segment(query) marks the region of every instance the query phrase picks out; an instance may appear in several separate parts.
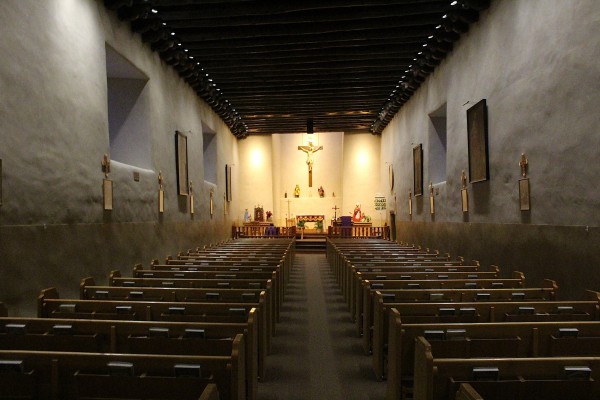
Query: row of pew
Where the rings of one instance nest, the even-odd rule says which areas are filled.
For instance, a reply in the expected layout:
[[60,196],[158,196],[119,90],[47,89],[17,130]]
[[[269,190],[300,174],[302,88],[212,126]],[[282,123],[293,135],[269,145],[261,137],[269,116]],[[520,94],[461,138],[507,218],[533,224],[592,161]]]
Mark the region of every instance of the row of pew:
[[288,277],[293,263],[295,244],[293,239],[238,239],[168,257],[163,261],[153,260],[147,268],[136,264],[128,277],[119,270],[110,271],[107,284],[98,284],[92,276],[80,279],[80,298],[62,298],[56,288],[43,289],[38,298],[38,317],[9,317],[5,306],[0,304],[0,399],[97,400],[101,399],[256,400],[258,382],[265,375],[265,362],[276,327]]
[[327,239],[327,259],[339,285],[363,345],[363,352],[372,357],[372,367],[376,380],[387,380],[387,400],[409,399],[420,400],[453,400],[540,399],[549,400],[566,398],[600,399],[600,305],[600,293],[587,290],[580,300],[558,300],[558,284],[549,278],[530,286],[522,272],[514,271],[507,277],[501,277],[499,267],[494,265],[484,271],[477,261],[470,261],[411,245],[381,240]]

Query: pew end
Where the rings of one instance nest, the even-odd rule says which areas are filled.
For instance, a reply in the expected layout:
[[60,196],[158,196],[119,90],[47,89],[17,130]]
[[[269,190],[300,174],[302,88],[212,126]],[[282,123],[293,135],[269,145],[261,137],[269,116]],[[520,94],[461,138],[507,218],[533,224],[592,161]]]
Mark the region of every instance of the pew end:
[[56,287],[52,287],[41,290],[40,294],[37,299],[38,303],[38,308],[37,306],[38,312],[38,318],[42,318],[45,316],[44,307],[44,301],[47,299],[58,299],[59,295],[58,291]]
[[220,397],[218,389],[216,384],[208,384],[202,393],[202,394],[198,400],[220,400]]
[[541,287],[544,288],[548,288],[553,290],[556,291],[558,290],[558,285],[556,281],[551,279],[543,279],[542,282]]
[[511,274],[511,278],[514,279],[519,279],[523,281],[523,286],[525,282],[525,275],[523,272],[514,270]]
[[585,300],[597,301],[600,302],[600,292],[591,290],[586,290],[585,293]]
[[85,290],[86,286],[96,286],[95,282],[93,277],[85,277],[87,278],[82,278],[80,281],[79,290],[80,288],[80,299],[84,299],[85,297]]
[[458,400],[484,400],[477,392],[469,383],[462,383],[457,391],[455,399]]
[[109,285],[113,280],[115,278],[121,278],[122,276],[120,270],[111,270],[109,274]]

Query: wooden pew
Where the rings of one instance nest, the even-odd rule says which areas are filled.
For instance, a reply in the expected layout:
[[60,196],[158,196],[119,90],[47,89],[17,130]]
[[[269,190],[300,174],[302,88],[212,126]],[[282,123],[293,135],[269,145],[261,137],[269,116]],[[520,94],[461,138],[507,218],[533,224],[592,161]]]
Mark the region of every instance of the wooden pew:
[[136,288],[96,285],[93,278],[89,277],[81,279],[80,286],[80,299],[148,301],[191,302],[242,302],[257,303],[262,292],[265,292],[265,301],[266,307],[264,311],[267,315],[267,332],[269,343],[273,335],[275,315],[275,300],[271,287],[271,282],[268,282],[265,289],[242,289],[220,288],[203,289],[199,288],[154,287]]
[[[383,283],[372,283],[365,280],[363,290],[362,303],[357,302],[357,314],[360,313],[360,318],[356,319],[357,336],[362,336],[365,321],[373,320],[374,309],[373,296],[377,290],[387,297],[393,298],[395,302],[405,303],[410,302],[453,302],[451,303],[486,301],[532,301],[555,300],[558,287],[554,281],[545,279],[540,287],[518,288],[478,288],[472,289],[468,288],[416,289],[408,288],[386,289]],[[363,312],[364,308],[368,310],[369,315],[365,318]],[[396,281],[389,281],[393,283],[386,287],[397,286]]]
[[[437,282],[434,287],[427,284],[422,288],[456,288],[460,284],[453,281],[468,280],[465,284],[467,288],[496,287],[514,287],[519,284],[523,287],[524,275],[519,272],[513,272],[511,280],[520,280],[521,282],[506,281],[498,278],[498,270],[486,272],[460,272],[439,270],[434,272],[404,271],[359,271],[353,274],[352,290],[349,297],[351,316],[355,322],[362,317],[364,308],[370,306],[372,299],[373,285],[378,289],[417,289],[421,288],[422,281],[438,280],[446,280],[450,283]],[[356,325],[361,326],[361,321]]]
[[472,269],[479,270],[480,267],[478,262],[474,261],[468,266],[462,260],[458,261],[448,261],[450,260],[437,261],[427,257],[423,258],[412,257],[405,259],[397,259],[385,261],[376,261],[372,260],[368,262],[361,262],[345,261],[340,267],[340,269],[337,273],[337,281],[341,286],[345,299],[348,294],[352,280],[353,274],[355,269],[372,268],[379,268],[382,272],[389,268],[391,273],[395,267],[400,273],[405,268],[419,267],[425,272],[432,271],[436,267],[451,267],[470,266]]
[[56,400],[95,399],[135,399],[144,398],[186,400],[195,400],[199,398],[208,384],[217,384],[222,399],[245,400],[244,353],[243,335],[238,335],[234,341],[234,349],[230,356],[199,356],[60,352],[15,350],[0,350],[0,384],[4,396],[10,396],[14,398],[28,398]]
[[378,305],[375,317],[372,346],[373,352],[373,366],[377,379],[382,379],[383,373],[385,348],[388,344],[389,322],[388,310],[395,308],[404,324],[433,323],[474,323],[497,322],[531,322],[554,321],[600,321],[599,300],[579,301],[554,301],[496,302],[448,303],[385,303],[379,294],[377,301]]
[[519,400],[533,399],[556,400],[568,398],[583,400],[597,399],[600,394],[600,358],[594,357],[518,358],[435,358],[432,353],[430,344],[422,336],[416,339],[414,386],[414,400],[433,400],[452,399],[461,384],[468,383],[486,400],[512,399]]
[[[280,301],[277,290],[272,289],[275,287],[274,280],[276,274],[272,276],[273,279],[198,279],[191,278],[189,279],[179,278],[124,278],[119,270],[110,271],[108,283],[111,286],[135,288],[140,287],[190,288],[194,288],[207,289],[211,288],[228,289],[261,289],[265,290],[269,285],[273,300],[272,303],[273,321],[278,322],[280,318]],[[276,332],[275,324],[271,328],[273,334]]]
[[205,322],[214,322],[247,323],[254,308],[255,321],[257,321],[259,376],[264,376],[265,369],[264,365],[265,357],[269,350],[268,329],[265,294],[261,293],[258,303],[213,303],[179,302],[122,301],[98,300],[61,299],[56,288],[49,288],[42,291],[38,298],[38,318],[96,319],[152,321]]
[[497,278],[499,273],[499,268],[494,268],[485,272],[479,271],[479,265],[465,266],[430,266],[412,265],[409,264],[400,266],[374,267],[361,267],[351,266],[349,270],[349,275],[343,279],[343,290],[349,309],[353,309],[358,297],[361,296],[361,282],[366,279],[375,280],[401,280],[414,279],[418,280],[437,279],[461,279],[472,278],[475,274],[479,279],[490,278]]
[[193,323],[175,322],[99,320],[5,317],[0,319],[0,348],[7,350],[25,350],[106,353],[154,354],[218,356],[229,355],[233,352],[234,340],[238,334],[244,334],[245,356],[245,374],[247,381],[246,392],[249,399],[255,399],[257,394],[258,365],[257,352],[257,330],[254,310],[252,310],[247,323]]
[[[388,399],[398,399],[406,390],[403,385],[406,381],[410,385],[414,371],[415,339],[421,335],[430,341],[436,356],[436,350],[446,358],[451,357],[457,358],[476,357],[535,357],[600,355],[600,321],[510,322],[484,323],[446,323],[412,324],[403,323],[398,311],[392,307],[390,311],[389,326],[389,344],[387,356]],[[384,372],[386,362],[384,358]]]
[[272,285],[271,278],[265,279],[260,279],[256,278],[250,279],[208,279],[160,278],[153,278],[149,277],[139,278],[123,277],[119,270],[112,270],[109,275],[108,283],[110,286],[129,287],[167,287],[208,288],[257,289],[265,289],[268,283]]
[[[397,290],[417,288],[434,289],[450,289],[481,288],[490,289],[498,287],[511,288],[517,289],[524,287],[524,276],[518,272],[514,272],[514,278],[504,279],[469,279],[447,280],[443,279],[419,281],[417,280],[404,280],[396,281]],[[362,326],[363,346],[368,355],[370,351],[372,337],[377,329],[382,329],[382,327],[375,327],[378,307],[376,296],[377,292],[381,298],[391,302],[395,302],[395,295],[392,293],[382,292],[378,290],[370,291],[363,293],[362,322]],[[392,285],[391,281],[386,280],[385,282],[388,287]],[[371,281],[371,284],[376,283],[380,281]],[[383,301],[381,301],[381,307],[383,307]]]
[[272,283],[272,289],[277,299],[277,316],[279,316],[279,311],[283,302],[284,287],[279,270],[273,271],[265,271],[261,268],[251,271],[241,271],[237,270],[229,271],[204,271],[196,270],[192,271],[170,270],[144,270],[140,263],[133,267],[133,277],[142,278],[173,279],[219,279],[223,280],[242,279],[271,279]]

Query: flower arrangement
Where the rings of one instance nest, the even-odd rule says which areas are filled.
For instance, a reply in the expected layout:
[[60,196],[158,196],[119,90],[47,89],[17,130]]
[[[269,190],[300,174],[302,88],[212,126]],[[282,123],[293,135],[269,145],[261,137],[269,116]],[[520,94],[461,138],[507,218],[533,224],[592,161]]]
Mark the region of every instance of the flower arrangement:
[[266,211],[266,215],[267,221],[270,221],[272,216],[272,212],[270,211]]
[[323,221],[319,220],[318,219],[315,223],[315,227],[317,231],[322,231],[323,229]]

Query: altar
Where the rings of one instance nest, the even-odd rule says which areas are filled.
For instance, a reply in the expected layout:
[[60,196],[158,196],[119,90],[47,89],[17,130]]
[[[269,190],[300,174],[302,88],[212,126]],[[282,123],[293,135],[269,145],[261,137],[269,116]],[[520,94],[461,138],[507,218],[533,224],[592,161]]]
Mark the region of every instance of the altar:
[[[322,222],[324,229],[329,225],[330,218],[335,214],[333,208],[342,204],[342,197],[320,197],[316,196],[310,197],[296,197],[281,198],[279,204],[276,208],[280,213],[274,214],[281,219],[279,223],[284,226],[287,218],[291,219],[295,225],[302,220],[309,226],[314,226],[317,220]],[[339,209],[337,215],[341,215]]]
[[[321,214],[301,214],[296,216],[296,225],[303,221],[304,227],[310,229],[318,229],[322,230],[324,226],[325,215]],[[320,221],[320,228],[317,228],[317,225]]]

